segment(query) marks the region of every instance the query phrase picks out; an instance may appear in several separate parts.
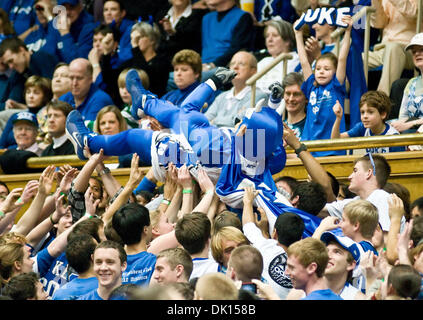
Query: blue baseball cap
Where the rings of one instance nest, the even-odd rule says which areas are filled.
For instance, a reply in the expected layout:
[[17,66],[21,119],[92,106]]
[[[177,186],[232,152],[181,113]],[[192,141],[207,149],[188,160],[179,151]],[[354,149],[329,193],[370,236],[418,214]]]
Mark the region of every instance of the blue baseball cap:
[[24,112],[19,112],[12,115],[12,123],[14,124],[19,121],[25,121],[29,122],[35,126],[37,129],[38,127],[38,122],[35,114],[31,113],[32,112],[22,111]]
[[337,242],[343,248],[351,253],[354,259],[358,264],[360,260],[360,252],[358,246],[358,244],[350,238],[342,235],[336,234],[330,231],[325,231],[321,236],[320,240],[324,242],[327,246],[331,241]]
[[78,0],[58,0],[57,3],[58,5],[71,4],[69,5],[75,6],[79,4],[81,2]]

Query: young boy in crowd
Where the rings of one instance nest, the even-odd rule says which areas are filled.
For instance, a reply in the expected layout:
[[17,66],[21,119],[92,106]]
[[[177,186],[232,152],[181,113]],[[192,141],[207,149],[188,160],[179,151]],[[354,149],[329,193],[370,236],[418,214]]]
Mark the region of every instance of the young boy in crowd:
[[[391,101],[387,94],[382,91],[369,91],[362,95],[359,105],[361,117],[361,122],[357,123],[354,127],[347,131],[340,133],[340,127],[343,111],[341,104],[337,101],[333,108],[336,119],[332,128],[331,138],[341,138],[366,136],[385,135],[394,135],[399,133],[396,129],[385,122],[387,120],[391,110]],[[405,147],[378,147],[376,148],[367,148],[365,152],[378,153],[383,153],[405,151]]]
[[[129,128],[138,128],[139,124],[137,120],[133,118],[131,114],[132,98],[128,91],[126,87],[126,83],[125,81],[127,73],[130,69],[125,69],[119,74],[117,83],[119,90],[119,94],[122,101],[124,105],[118,106],[120,108],[122,115],[126,121]],[[147,73],[143,70],[138,69],[137,71],[144,87],[149,88],[149,79]]]

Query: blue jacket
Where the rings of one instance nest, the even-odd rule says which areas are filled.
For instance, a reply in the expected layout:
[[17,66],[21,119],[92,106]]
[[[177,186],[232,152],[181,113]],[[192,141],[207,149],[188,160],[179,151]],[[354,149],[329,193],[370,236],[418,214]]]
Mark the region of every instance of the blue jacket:
[[57,48],[58,36],[57,30],[53,26],[53,21],[50,21],[45,27],[41,25],[37,19],[36,23],[39,27],[38,30],[33,31],[26,37],[24,41],[28,49],[34,52],[40,51],[40,50],[48,53],[55,56],[59,57],[60,54]]
[[[10,11],[6,10],[8,12],[10,21],[12,22],[17,35],[21,34],[27,30],[35,24],[36,16],[35,12],[33,8],[34,0],[17,0],[15,1],[6,1],[6,3],[1,5],[4,7],[10,7]],[[10,2],[15,2],[11,6]]]
[[74,98],[71,92],[69,92],[60,97],[59,100],[64,101],[68,103],[73,107],[77,109],[82,115],[85,120],[90,120],[94,121],[99,110],[105,106],[114,104],[111,98],[107,93],[100,89],[94,84],[92,84],[89,91],[87,96],[83,103],[76,108]]
[[[180,106],[181,104],[185,99],[200,83],[201,82],[196,81],[190,85],[186,88],[182,90],[178,89],[167,92],[166,94],[161,97],[161,99],[166,100],[174,104],[175,105]],[[209,102],[208,100],[207,102],[210,107],[211,104],[214,100],[217,95],[217,94],[210,96]],[[221,93],[219,92],[221,91],[217,92],[215,93]]]
[[131,34],[132,27],[135,23],[132,21],[127,19],[123,19],[119,27],[119,30],[121,35],[119,43],[118,51],[119,61],[119,65],[124,61],[128,60],[132,58],[132,50],[130,34]]
[[93,40],[94,30],[99,24],[99,22],[95,22],[92,15],[87,12],[83,10],[80,14],[77,20],[71,25],[70,32],[61,37],[59,31],[55,31],[58,33],[58,39],[57,48],[60,53],[60,57],[62,61],[69,63],[73,60],[77,58],[87,58],[89,53],[92,48],[93,44]]

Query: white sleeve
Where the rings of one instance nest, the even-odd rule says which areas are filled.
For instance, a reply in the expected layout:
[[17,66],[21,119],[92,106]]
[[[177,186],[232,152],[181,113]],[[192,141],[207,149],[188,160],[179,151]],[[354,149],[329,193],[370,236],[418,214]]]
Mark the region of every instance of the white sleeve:
[[266,240],[266,239],[262,234],[261,230],[252,222],[248,222],[250,223],[246,223],[243,227],[243,231],[245,235],[251,243],[255,246],[259,245],[262,242]]

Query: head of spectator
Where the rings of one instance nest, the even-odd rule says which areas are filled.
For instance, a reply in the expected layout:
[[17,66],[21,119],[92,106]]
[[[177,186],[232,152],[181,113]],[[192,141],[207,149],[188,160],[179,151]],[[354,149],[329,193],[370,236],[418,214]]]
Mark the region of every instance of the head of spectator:
[[93,197],[93,201],[100,200],[100,202],[97,207],[96,214],[96,215],[101,216],[101,215],[104,211],[107,204],[108,199],[108,195],[104,187],[104,186],[103,182],[101,178],[97,176],[91,176],[89,179],[89,192]]
[[145,243],[145,248],[151,240],[152,235],[150,217],[148,209],[143,206],[136,203],[129,203],[120,208],[114,215],[112,219],[113,228],[114,228],[122,240],[126,245],[132,245],[140,243]]
[[352,282],[353,271],[360,260],[360,253],[356,243],[351,238],[344,236],[338,236],[331,232],[327,232],[322,233],[321,239],[327,246],[329,261],[328,259],[328,264],[325,270],[325,278],[330,282],[336,282],[342,289],[346,282]]
[[405,300],[403,299],[412,300],[418,296],[421,289],[421,284],[422,278],[418,271],[411,266],[403,264],[399,264],[392,267],[389,273],[388,278],[386,284],[386,296],[385,300]]
[[339,192],[337,196],[337,200],[343,200],[349,198],[353,198],[357,195],[355,194],[349,190],[349,186],[348,185],[344,183],[340,183],[340,185]]
[[104,1],[103,2],[103,15],[104,21],[106,24],[110,24],[114,21],[118,27],[126,15],[126,11],[124,7],[124,2],[120,0],[106,0]]
[[2,62],[10,68],[21,74],[25,72],[25,70],[29,67],[31,58],[31,52],[27,48],[25,43],[21,39],[14,37],[10,38],[7,38],[2,41],[0,45],[0,55]]
[[[146,205],[148,203],[153,199],[153,193],[149,191],[145,190],[138,191],[135,197],[137,202],[142,205]],[[150,212],[150,217],[153,221],[152,212]],[[153,225],[153,229],[154,228],[154,224],[152,221]]]
[[91,64],[87,59],[81,58],[77,58],[72,61],[69,66],[69,75],[71,82],[71,92],[75,100],[75,105],[80,105],[85,99],[88,95],[90,89],[93,82],[92,79],[93,72],[93,68]]
[[7,36],[10,36],[15,34],[15,29],[14,31],[13,25],[10,20],[7,12],[1,8],[0,9],[0,34]]
[[178,221],[175,227],[175,235],[177,240],[188,253],[192,256],[201,254],[208,251],[210,246],[211,228],[211,224],[209,219],[206,214],[200,213],[189,213],[191,214],[186,214],[180,219]]
[[199,80],[201,76],[202,66],[201,56],[197,52],[189,49],[185,49],[180,51],[175,54],[172,60],[172,64],[174,72],[174,80],[176,85],[178,89],[182,90],[188,87],[195,82]]
[[285,251],[291,244],[301,239],[305,228],[304,222],[301,217],[296,214],[290,212],[286,212],[286,213],[279,215],[275,222],[274,229],[272,236],[273,239],[277,240],[278,244],[283,247]]
[[415,218],[419,216],[423,216],[423,197],[419,197],[412,202],[410,206],[411,216],[413,218]]
[[166,234],[174,230],[175,223],[170,223],[167,216],[165,212],[161,212],[161,211],[157,209],[155,210],[151,210],[150,213],[150,219],[152,227],[152,237],[153,239],[158,237],[164,234]]
[[153,23],[153,25],[147,22],[137,22],[132,26],[131,33],[131,42],[133,48],[138,47],[138,48],[144,56],[148,56],[155,55],[160,43],[161,34],[157,24]]
[[287,262],[287,266],[285,272],[290,278],[294,288],[304,290],[307,295],[312,291],[314,286],[318,283],[324,281],[323,276],[329,260],[327,248],[322,241],[309,237],[296,242],[289,246],[287,252],[288,257]]
[[[120,35],[118,30],[108,25],[101,24],[93,30],[93,48],[97,49],[97,51],[99,55],[104,54],[108,54],[112,52],[116,52],[117,49],[119,44]],[[111,42],[107,44],[107,50],[105,50],[103,40],[106,36],[108,34],[112,34],[112,38]]]
[[[132,105],[132,98],[128,91],[126,87],[126,76],[128,72],[131,69],[127,68],[122,71],[121,72],[118,77],[118,82],[117,84],[119,88],[119,93],[122,100],[124,104],[129,106]],[[140,69],[136,69],[138,73],[142,83],[143,87],[148,90],[149,86],[149,79],[148,75],[145,71]]]
[[423,235],[423,216],[418,216],[413,219],[413,224],[410,236],[410,242],[409,246],[411,247],[415,247],[422,243]]
[[71,82],[69,74],[69,65],[63,62],[58,64],[55,68],[52,79],[51,86],[53,95],[53,99],[57,99],[61,97],[63,95],[71,90]]
[[375,189],[382,189],[386,184],[391,172],[391,168],[384,156],[376,154],[367,154],[359,158],[355,159],[353,171],[349,177],[349,190],[361,197],[359,198],[366,199]]
[[152,277],[154,281],[161,285],[176,282],[183,282],[188,283],[190,277],[193,269],[193,264],[191,256],[184,249],[180,248],[172,248],[163,250],[157,254],[157,258],[154,271]]
[[297,179],[291,176],[282,176],[275,179],[275,183],[279,193],[280,193],[286,197],[287,199],[291,199],[292,193],[295,188],[298,184],[299,183]]
[[93,262],[92,258],[95,249],[98,243],[92,236],[86,233],[81,233],[79,234],[75,234],[69,237],[68,238],[68,242],[65,251],[65,253],[69,266],[73,268],[78,274],[79,278],[84,278],[93,276]]
[[409,44],[405,47],[405,51],[410,50],[412,55],[413,59],[414,66],[420,70],[421,72],[423,69],[423,62],[421,58],[421,56],[423,53],[423,33],[417,33],[411,40]]
[[56,4],[64,6],[66,9],[66,13],[67,17],[70,21],[70,24],[74,23],[79,17],[79,16],[83,10],[83,6],[81,1],[79,0],[58,0]]
[[209,273],[204,275],[199,278],[195,285],[194,300],[238,300],[238,290],[234,282],[228,277],[221,273]]
[[296,42],[292,24],[289,22],[282,20],[269,20],[266,24],[264,31],[265,46],[269,54],[274,58],[283,53],[288,53],[296,50]]
[[242,245],[248,245],[251,243],[249,241],[242,231],[235,227],[231,226],[224,226],[217,231],[212,235],[211,242],[211,252],[214,259],[225,271],[228,267],[228,262],[232,252],[236,248]]
[[25,101],[28,108],[34,110],[40,109],[48,103],[52,98],[51,80],[37,75],[31,75],[26,81],[24,87],[24,91]]
[[40,281],[38,274],[34,272],[30,272],[28,273],[22,274],[12,277],[7,284],[4,289],[4,294],[10,297],[14,300],[47,300],[48,294],[44,291],[42,283]]
[[243,283],[250,283],[252,279],[260,280],[263,269],[263,257],[259,250],[253,246],[249,245],[241,245],[233,250],[230,256],[228,263],[228,267],[227,274],[232,280],[236,281],[240,281]]
[[361,119],[361,121],[366,129],[368,128],[375,134],[384,132],[385,128],[385,120],[387,120],[389,115],[390,115],[392,103],[389,96],[385,92],[381,91],[374,91],[372,90],[365,93],[361,96],[359,104]]
[[306,97],[301,89],[304,79],[302,74],[297,72],[289,72],[283,79],[282,83],[283,93],[283,97],[285,104],[285,110],[286,114],[282,116],[286,118],[289,124],[293,124],[298,122],[305,118],[305,108],[308,101]]
[[312,25],[312,29],[314,29],[315,33],[315,37],[320,41],[322,41],[327,44],[333,43],[333,39],[331,38],[331,34],[336,28],[336,26],[328,24],[329,23],[318,24],[320,23],[316,23]]
[[4,201],[9,193],[10,191],[7,185],[4,181],[0,181],[0,203]]
[[240,51],[235,53],[232,58],[229,64],[230,69],[235,71],[237,74],[232,81],[231,81],[235,89],[236,94],[246,87],[246,81],[257,72],[257,60],[254,55],[246,51]]
[[212,11],[216,10],[218,12],[229,10],[231,8],[236,5],[237,1],[235,0],[206,0],[206,4],[208,9]]
[[225,210],[221,212],[214,218],[212,228],[212,234],[214,234],[222,228],[227,226],[231,226],[236,228],[242,231],[242,223],[240,219],[237,214],[228,210]]
[[18,150],[25,150],[27,149],[36,143],[36,139],[38,134],[38,122],[35,114],[25,111],[12,114],[13,132],[17,147]]
[[127,255],[123,247],[114,241],[106,240],[97,245],[94,251],[93,258],[93,269],[99,283],[97,291],[99,295],[103,300],[107,300],[113,290],[122,284],[122,274],[125,270],[127,266]]
[[49,1],[45,0],[35,0],[34,3],[34,7],[36,16],[39,23],[44,27],[48,24],[49,20],[53,18],[52,12],[53,8],[53,4]]
[[171,288],[172,288],[178,292],[184,300],[193,300],[194,298],[194,289],[189,282],[173,282],[166,285]]
[[96,217],[80,221],[80,222],[74,226],[72,230],[68,236],[68,241],[70,241],[74,236],[82,234],[87,234],[94,238],[94,240],[98,243],[99,243],[107,239],[105,235],[104,228],[104,223],[102,219]]
[[46,108],[47,108],[48,130],[48,134],[53,138],[57,138],[61,137],[65,135],[66,120],[67,116],[73,109],[71,105],[65,102],[58,100],[53,100],[48,102]]
[[126,130],[127,128],[127,124],[121,113],[120,109],[113,105],[103,107],[98,113],[94,125],[94,131],[102,135],[113,135]]
[[408,254],[411,264],[418,272],[423,273],[423,242],[422,242],[410,250],[409,249],[409,254]]
[[293,206],[312,215],[317,216],[327,203],[327,197],[326,192],[322,186],[316,182],[313,181],[309,182],[302,182],[297,185],[293,191],[291,198],[291,202]]
[[30,256],[31,255],[29,246],[26,245],[24,241],[20,240],[16,240],[11,239],[7,240],[4,239],[0,246],[0,276],[1,286],[3,286],[7,283],[10,278],[17,275],[26,273],[31,272],[33,267],[34,261]]
[[344,235],[352,239],[357,242],[364,240],[370,241],[379,222],[379,218],[378,209],[370,202],[366,200],[358,199],[350,202],[345,206],[342,215],[342,219],[339,224],[340,228],[341,228]]

